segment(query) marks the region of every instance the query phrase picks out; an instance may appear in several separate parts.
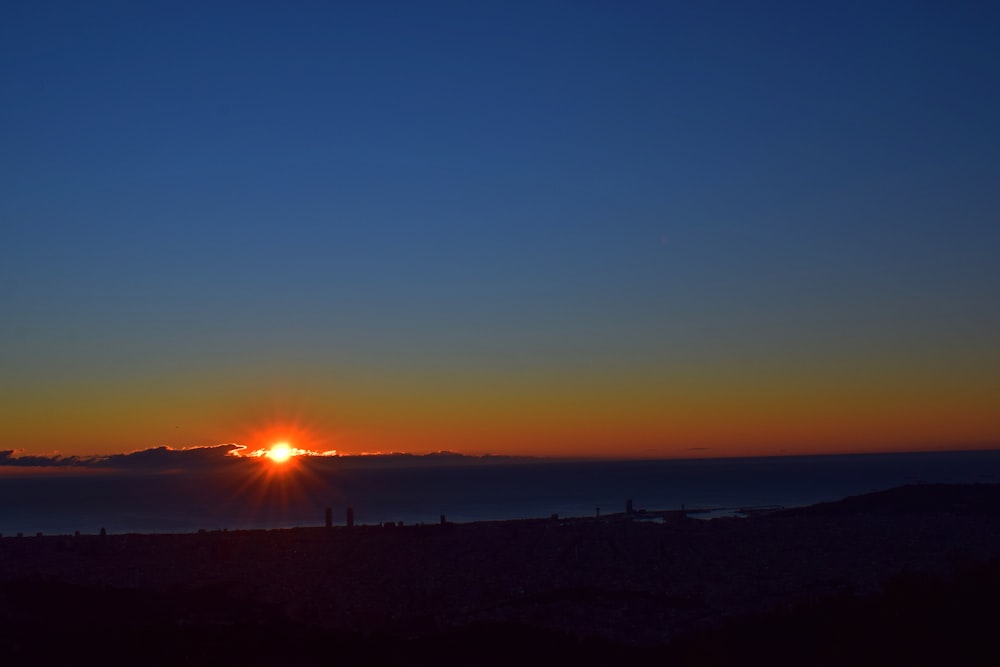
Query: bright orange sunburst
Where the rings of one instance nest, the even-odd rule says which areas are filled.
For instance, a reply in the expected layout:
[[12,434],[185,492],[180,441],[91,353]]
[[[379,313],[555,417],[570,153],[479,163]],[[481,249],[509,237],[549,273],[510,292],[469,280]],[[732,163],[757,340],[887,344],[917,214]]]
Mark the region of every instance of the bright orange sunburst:
[[294,454],[292,447],[286,442],[279,442],[272,445],[268,451],[266,456],[276,463],[283,463],[289,460]]

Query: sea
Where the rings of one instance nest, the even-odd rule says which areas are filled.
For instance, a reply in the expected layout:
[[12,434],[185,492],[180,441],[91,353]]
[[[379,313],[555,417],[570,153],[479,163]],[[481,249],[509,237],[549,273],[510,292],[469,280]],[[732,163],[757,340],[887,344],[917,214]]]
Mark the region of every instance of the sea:
[[761,508],[803,506],[908,484],[949,483],[1000,483],[1000,450],[979,451],[657,460],[574,460],[453,457],[347,457],[319,460],[294,460],[287,466],[244,460],[205,469],[127,470],[1,467],[0,472],[0,536],[47,534],[160,533],[323,526],[328,508],[334,525],[346,525],[349,507],[356,525],[405,524],[486,521],[534,518],[604,516],[624,511],[630,501],[634,510],[685,510],[704,519]]

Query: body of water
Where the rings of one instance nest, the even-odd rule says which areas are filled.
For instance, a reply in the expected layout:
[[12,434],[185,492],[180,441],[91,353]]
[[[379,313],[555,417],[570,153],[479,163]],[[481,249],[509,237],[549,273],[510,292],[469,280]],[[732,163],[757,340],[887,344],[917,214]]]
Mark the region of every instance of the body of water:
[[160,472],[123,471],[7,470],[0,476],[0,531],[2,535],[95,533],[103,527],[110,532],[190,532],[198,530],[323,526],[325,508],[332,507],[335,525],[344,525],[347,506],[353,508],[356,523],[438,523],[441,513],[454,522],[547,517],[593,516],[623,511],[629,498],[636,509],[727,509],[761,506],[801,506],[911,483],[1000,483],[1000,451],[963,452],[636,461],[479,460],[459,458],[442,462],[419,460],[413,462],[337,459],[298,461],[286,469],[276,470],[268,463],[243,460],[222,468]]

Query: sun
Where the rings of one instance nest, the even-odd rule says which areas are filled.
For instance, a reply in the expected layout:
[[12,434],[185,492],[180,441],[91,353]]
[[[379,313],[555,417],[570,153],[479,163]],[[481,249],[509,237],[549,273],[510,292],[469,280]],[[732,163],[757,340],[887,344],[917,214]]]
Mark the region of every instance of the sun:
[[273,461],[277,463],[283,463],[289,460],[293,455],[293,451],[290,445],[286,442],[279,442],[272,445],[266,455],[268,457]]

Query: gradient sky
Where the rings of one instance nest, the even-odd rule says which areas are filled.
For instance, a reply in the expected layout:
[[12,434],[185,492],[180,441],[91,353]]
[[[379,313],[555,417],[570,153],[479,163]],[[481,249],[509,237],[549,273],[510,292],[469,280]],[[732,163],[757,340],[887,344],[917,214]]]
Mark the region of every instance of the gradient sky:
[[554,455],[663,456],[800,453],[997,446],[1000,431],[1000,4],[950,2],[506,2],[4,2],[0,27],[0,446],[35,454],[89,454],[234,442],[255,446],[285,434],[316,449]]

